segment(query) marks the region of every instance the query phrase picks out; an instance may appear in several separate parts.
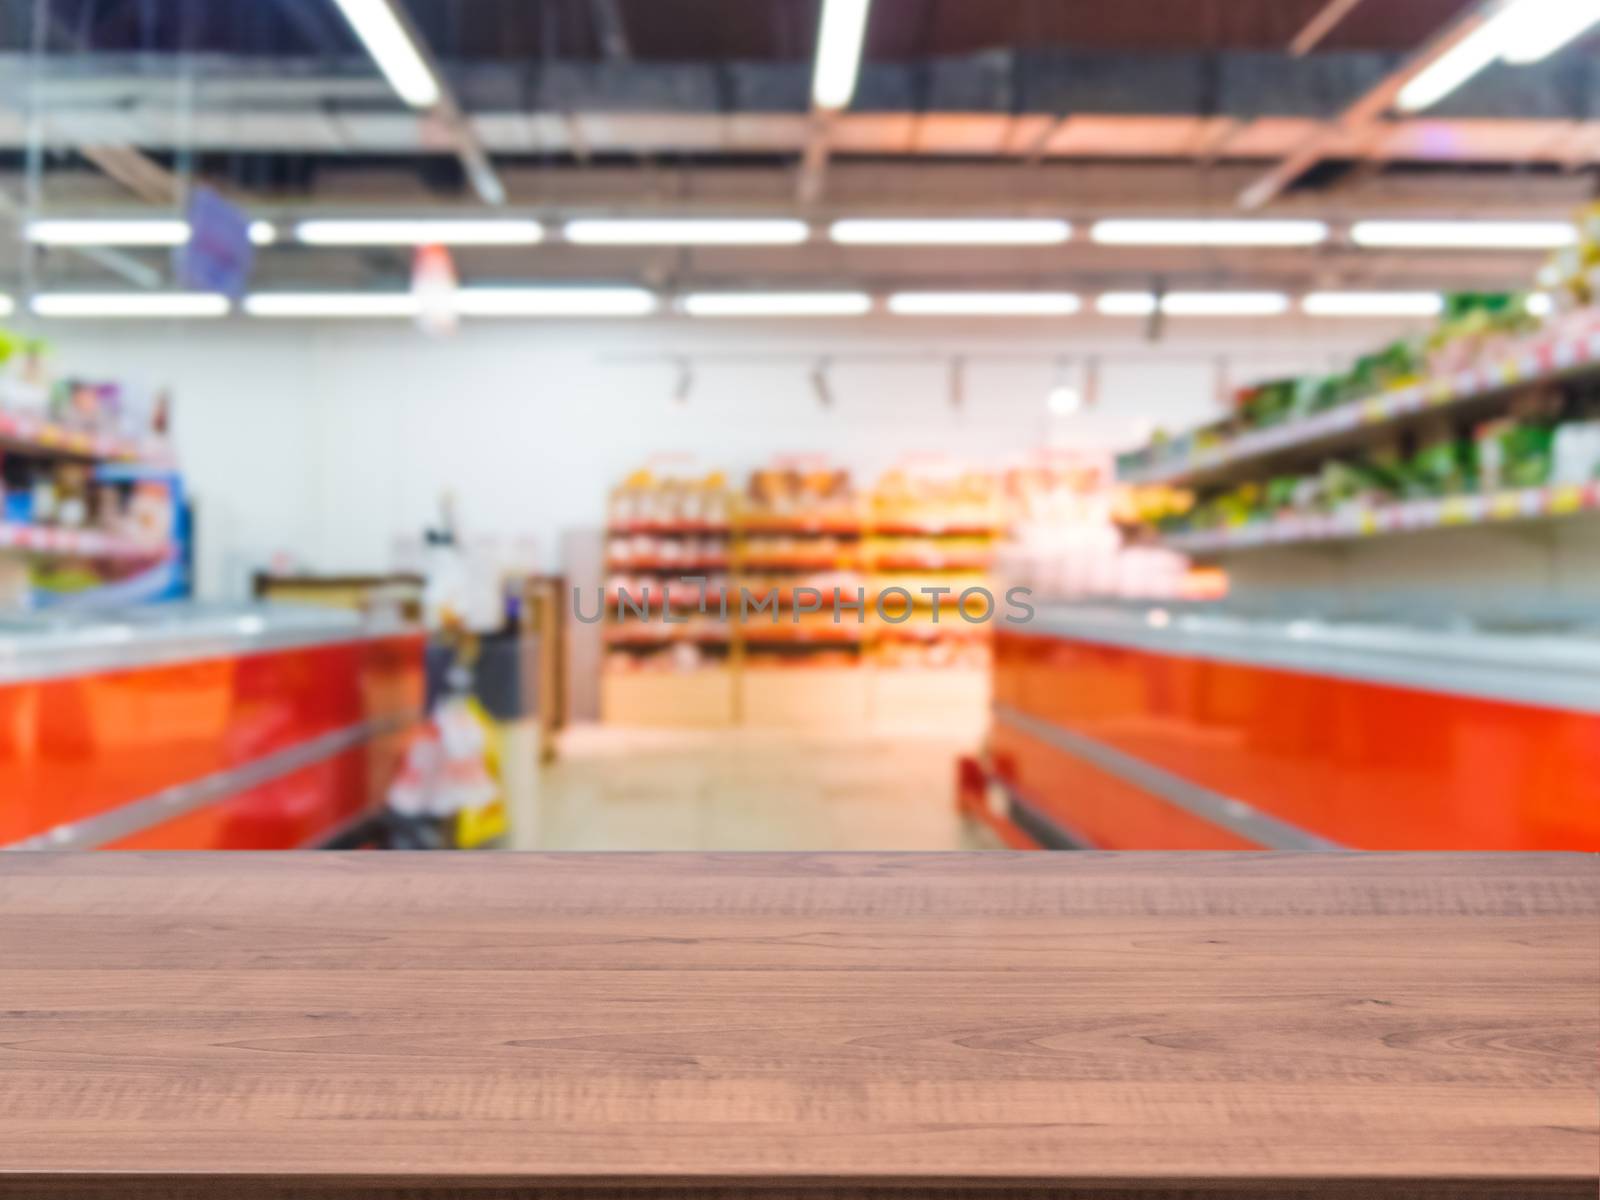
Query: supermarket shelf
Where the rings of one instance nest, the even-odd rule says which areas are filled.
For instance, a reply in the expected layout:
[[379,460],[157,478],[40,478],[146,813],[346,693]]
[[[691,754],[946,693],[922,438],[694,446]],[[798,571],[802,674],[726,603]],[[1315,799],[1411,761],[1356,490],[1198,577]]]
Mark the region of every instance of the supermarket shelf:
[[1446,377],[1435,378],[1354,401],[1307,418],[1246,433],[1209,448],[1182,457],[1118,470],[1120,481],[1135,484],[1200,484],[1244,477],[1271,460],[1292,457],[1312,457],[1367,442],[1377,430],[1389,432],[1409,422],[1499,399],[1512,392],[1600,370],[1600,328],[1577,336],[1552,337],[1547,334],[1525,340],[1511,353]]
[[682,559],[638,558],[634,559],[616,558],[607,560],[607,571],[616,573],[631,572],[678,574],[697,571],[724,571],[730,569],[731,561],[726,557],[701,559]]
[[[758,604],[763,610],[771,603],[781,612],[793,610],[797,603],[796,589],[788,589],[771,587],[763,588],[758,585],[746,589],[752,611]],[[830,612],[836,604],[842,607],[855,604],[857,599],[856,589],[835,587],[811,589],[820,594],[820,608],[810,608],[806,611]],[[737,601],[730,601],[730,609],[737,609]],[[813,598],[807,596],[808,602]]]
[[747,631],[742,638],[747,647],[770,648],[774,647],[823,648],[841,648],[860,647],[864,640],[860,627],[841,627],[837,629],[791,629],[784,632],[780,627],[772,630],[760,632]]
[[[607,610],[614,615],[632,618],[636,612],[642,611],[653,616],[658,616],[664,611],[663,598],[653,590],[647,599],[640,593],[630,591],[628,601],[625,607],[620,595],[615,592],[608,593],[606,599]],[[692,613],[700,611],[701,605],[698,596],[686,596],[681,598],[674,596],[669,603],[673,613]],[[721,605],[716,592],[708,592],[705,607],[706,613],[715,613]]]
[[170,542],[153,543],[91,530],[76,530],[13,522],[0,522],[0,552],[9,550],[45,556],[104,559],[157,560],[169,556],[174,548]]
[[604,643],[607,648],[650,650],[668,648],[681,644],[691,644],[701,646],[731,645],[731,635],[726,631],[696,631],[679,626],[665,627],[673,632],[663,633],[659,631],[664,627],[650,626],[648,633],[634,633],[618,629],[608,630]]
[[992,567],[992,560],[988,555],[983,557],[896,555],[880,555],[873,560],[874,571],[882,572],[952,571],[983,572]]
[[[892,587],[902,588],[911,593],[911,607],[915,609],[931,609],[937,606],[944,609],[954,609],[959,607],[962,588],[952,588],[948,581],[938,582],[917,578],[891,577],[883,580],[874,580],[868,591],[868,600],[874,604]],[[936,599],[923,593],[919,588],[936,586],[950,588]],[[981,581],[966,586],[984,586]],[[896,603],[893,609],[897,612],[902,605]],[[903,599],[897,596],[887,598],[897,601]]]
[[790,571],[849,571],[858,569],[857,559],[833,557],[808,559],[790,558],[746,558],[740,561],[740,569],[745,572]]
[[1165,535],[1160,543],[1173,550],[1193,554],[1245,551],[1263,547],[1360,539],[1451,527],[1466,527],[1519,521],[1556,519],[1584,512],[1600,511],[1600,482],[1587,485],[1522,489],[1489,494],[1431,498],[1347,508],[1335,513],[1284,513],[1274,518],[1227,529],[1194,531]]
[[992,641],[993,629],[991,623],[974,623],[962,621],[959,625],[942,622],[938,624],[901,625],[887,622],[874,627],[874,637],[880,642],[901,642],[929,643],[944,642],[985,643]]
[[137,461],[163,464],[171,461],[170,448],[156,439],[142,440],[90,433],[30,415],[0,410],[0,448],[34,454],[89,460]]
[[649,534],[665,536],[729,536],[733,531],[732,526],[726,523],[633,521],[607,526],[607,535],[622,536],[641,534]]
[[990,524],[956,523],[945,524],[936,522],[919,523],[910,522],[893,522],[871,525],[871,535],[883,537],[995,537],[1001,532],[998,526]]
[[802,520],[789,522],[764,520],[756,520],[742,525],[740,531],[749,536],[826,536],[853,538],[863,535],[863,526],[859,523],[846,523],[822,521],[806,521]]

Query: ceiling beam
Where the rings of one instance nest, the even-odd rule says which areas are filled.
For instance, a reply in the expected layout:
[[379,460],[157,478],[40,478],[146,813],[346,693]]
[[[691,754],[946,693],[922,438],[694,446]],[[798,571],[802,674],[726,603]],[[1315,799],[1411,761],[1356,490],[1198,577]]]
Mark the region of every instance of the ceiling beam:
[[812,114],[801,156],[796,187],[796,197],[799,203],[810,206],[820,200],[824,190],[831,149],[833,114],[817,111]]
[[[843,115],[870,119],[901,112],[962,114],[964,118],[1033,118],[1170,115],[1322,121],[1383,80],[1396,67],[1395,55],[1341,50],[1295,58],[1281,53],[1088,53],[1048,50],[863,65],[860,91],[869,101]],[[674,116],[806,117],[813,106],[802,74],[793,62],[636,62],[619,64],[552,59],[530,73],[526,64],[451,62],[448,81],[461,109],[476,115],[517,115],[528,120],[563,111]],[[312,56],[280,57],[196,53],[188,63],[200,101],[196,120],[221,112],[293,116],[330,111],[353,119],[378,114],[392,93],[382,77]],[[171,55],[59,53],[34,66],[27,55],[0,50],[0,104],[26,108],[30,94],[57,120],[116,111],[133,122],[172,109],[177,64]],[[1471,80],[1449,101],[1453,117],[1509,120],[1583,117],[1600,82],[1600,67],[1578,55],[1519,68],[1515,90]]]
[[108,176],[140,198],[154,205],[169,206],[177,204],[182,194],[182,187],[178,177],[133,146],[109,144],[87,144],[78,147],[79,153]]
[[[108,177],[145,201],[165,208],[176,205],[182,197],[182,185],[176,176],[133,145],[108,143],[78,145],[79,154]],[[162,286],[163,279],[161,272],[127,253],[111,247],[75,246],[67,251],[120,277],[135,287],[152,289]],[[84,40],[58,16],[51,14],[45,29],[75,51],[85,52]],[[2,209],[15,218],[19,215],[16,205],[8,200]]]
[[1362,0],[1325,0],[1324,4],[1289,44],[1289,53],[1295,57],[1302,57],[1312,50],[1352,11],[1360,4]]
[[1240,208],[1252,210],[1261,208],[1275,199],[1305,173],[1322,161],[1336,142],[1353,138],[1359,140],[1368,138],[1377,122],[1392,108],[1399,93],[1410,80],[1483,25],[1483,6],[1481,2],[1452,21],[1421,49],[1410,56],[1347,106],[1333,121],[1323,124],[1283,160],[1241,192],[1237,202]]
[[[1015,158],[986,161],[909,159],[863,162],[838,157],[830,163],[827,201],[812,219],[851,215],[954,216],[989,211],[1004,197],[1007,213],[1063,217],[1082,223],[1101,217],[1160,216],[1220,211],[1257,172],[1253,167],[1224,161],[1205,169],[1193,162],[1113,162],[1052,159],[1032,168]],[[640,166],[624,161],[555,170],[538,159],[497,164],[511,193],[536,195],[527,215],[555,220],[579,216],[695,216],[715,213],[753,217],[793,216],[793,165],[656,161],[650,164],[651,183],[643,187]],[[251,216],[288,221],[309,214],[358,216],[381,210],[440,216],[483,211],[471,195],[444,199],[417,180],[408,159],[398,157],[385,163],[324,161],[313,188],[289,201],[251,198]],[[1449,212],[1465,217],[1559,219],[1568,216],[1590,193],[1583,180],[1554,172],[1467,173],[1450,181]],[[1439,177],[1387,174],[1345,185],[1337,198],[1307,190],[1285,197],[1278,207],[1284,215],[1337,222],[1368,217],[1440,216]],[[127,200],[99,173],[61,171],[52,215],[104,215],[129,211]],[[22,177],[0,167],[0,187],[17,187]],[[1574,146],[1550,145],[1550,154],[1572,153]],[[1584,131],[1600,143],[1600,122]]]

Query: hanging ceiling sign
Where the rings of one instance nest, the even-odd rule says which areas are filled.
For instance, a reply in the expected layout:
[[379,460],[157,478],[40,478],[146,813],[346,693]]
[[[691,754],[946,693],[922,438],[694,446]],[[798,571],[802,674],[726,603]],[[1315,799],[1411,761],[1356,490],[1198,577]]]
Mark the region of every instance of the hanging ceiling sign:
[[189,240],[174,251],[174,271],[181,285],[189,290],[222,294],[237,299],[245,293],[254,263],[255,249],[250,237],[250,221],[244,212],[208,187],[198,186],[192,190],[187,213],[190,230]]

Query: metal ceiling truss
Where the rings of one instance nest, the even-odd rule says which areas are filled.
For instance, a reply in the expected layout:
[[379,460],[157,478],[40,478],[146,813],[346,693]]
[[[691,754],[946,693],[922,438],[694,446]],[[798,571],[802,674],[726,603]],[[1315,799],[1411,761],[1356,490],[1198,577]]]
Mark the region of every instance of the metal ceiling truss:
[[[1091,157],[1273,159],[1293,154],[1316,137],[1324,159],[1364,155],[1350,115],[1381,126],[1378,150],[1385,158],[1447,163],[1528,162],[1531,133],[1600,119],[1600,66],[1586,57],[1518,69],[1513,86],[1493,68],[1422,118],[1390,119],[1373,99],[1387,94],[1407,60],[1386,53],[1262,54],[1087,55],[1061,51],[1004,51],[980,56],[866,67],[854,106],[831,123],[827,145],[833,154],[1064,158]],[[814,140],[805,63],[557,63],[444,67],[466,128],[489,153],[520,155],[572,154],[581,141],[590,153],[787,154],[798,158]],[[367,64],[200,55],[191,61],[199,110],[186,117],[174,109],[174,64],[146,55],[52,55],[38,86],[49,137],[166,150],[186,131],[198,150],[324,154],[414,154],[431,148],[423,122],[394,104]],[[0,149],[19,145],[24,110],[22,55],[0,55]],[[1206,135],[1220,126],[1229,130],[1221,146]]]

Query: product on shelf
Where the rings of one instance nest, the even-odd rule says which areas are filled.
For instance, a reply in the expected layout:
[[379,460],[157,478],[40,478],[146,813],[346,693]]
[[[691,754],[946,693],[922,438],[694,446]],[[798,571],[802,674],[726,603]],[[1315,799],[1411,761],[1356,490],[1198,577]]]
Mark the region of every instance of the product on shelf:
[[[1600,392],[1594,382],[1600,359],[1600,310],[1579,308],[1597,299],[1589,284],[1600,278],[1600,205],[1586,213],[1575,248],[1557,253],[1540,278],[1559,293],[1556,311],[1542,332],[1523,293],[1460,293],[1447,296],[1433,331],[1419,342],[1400,342],[1361,360],[1348,372],[1318,380],[1277,380],[1244,390],[1235,417],[1174,440],[1160,439],[1118,464],[1131,476],[1190,480],[1191,488],[1134,487],[1119,507],[1119,515],[1178,539],[1175,548],[1244,545],[1585,511],[1588,491],[1600,478]],[[1308,420],[1323,406],[1348,406],[1349,420]],[[1304,420],[1284,438],[1271,427]],[[1321,462],[1310,461],[1326,445]]]
[[1357,405],[1381,402],[1382,398],[1438,382],[1454,390],[1454,379],[1482,364],[1516,360],[1526,355],[1530,339],[1538,332],[1591,334],[1600,294],[1593,285],[1600,280],[1600,206],[1591,206],[1578,221],[1579,237],[1573,245],[1558,251],[1540,273],[1539,283],[1553,299],[1554,315],[1537,315],[1532,295],[1523,291],[1450,293],[1444,296],[1439,318],[1424,336],[1400,339],[1358,359],[1346,370],[1326,375],[1277,379],[1251,385],[1236,392],[1233,412],[1228,418],[1174,437],[1159,431],[1149,445],[1119,457],[1118,468],[1124,478],[1165,471],[1224,453],[1240,438]]
[[1561,314],[1600,305],[1600,202],[1590,203],[1577,220],[1577,237],[1571,243],[1554,251],[1538,275],[1538,281],[1545,295],[1549,296],[1556,314]]
[[1188,594],[1189,561],[1177,552],[1131,543],[1127,531],[1176,513],[1187,513],[1194,503],[1193,492],[1161,486],[1112,486],[1107,456],[1056,453],[1038,465],[1007,472],[1006,491],[1011,518],[1009,534],[998,553],[996,574],[1008,586],[1026,586],[1037,600],[1107,597],[1174,598]]
[[869,524],[879,534],[959,533],[967,530],[976,535],[992,534],[1001,523],[1002,513],[999,483],[993,472],[969,469],[956,465],[937,463],[922,468],[908,467],[889,471],[877,484],[870,497]]
[[2,607],[46,606],[70,597],[79,606],[99,600],[165,599],[188,594],[188,583],[178,544],[187,534],[180,481],[170,466],[166,443],[171,407],[168,395],[119,384],[52,377],[46,344],[0,330],[0,558],[5,558]]
[[732,500],[723,475],[712,473],[697,479],[663,477],[650,470],[641,470],[628,478],[611,496],[607,522],[613,533],[666,531],[727,530],[731,519]]
[[782,530],[813,531],[834,529],[847,533],[859,530],[861,515],[856,494],[848,471],[815,465],[808,469],[794,467],[763,469],[752,473],[747,489],[743,519],[747,530]]
[[732,642],[731,627],[721,611],[724,598],[733,595],[731,543],[734,501],[720,472],[685,478],[643,469],[631,476],[610,495],[606,549],[604,667],[607,674],[691,673],[725,667]]
[[744,541],[741,560],[746,570],[781,569],[817,571],[848,567],[857,563],[859,551],[859,539],[844,533],[819,532],[814,534],[788,533],[747,534]]
[[1600,480],[1600,396],[1543,391],[1520,398],[1507,414],[1479,421],[1466,437],[1443,431],[1417,439],[1408,449],[1393,440],[1326,460],[1316,470],[1236,484],[1211,493],[1187,511],[1150,509],[1153,524],[1164,533],[1239,529],[1284,517],[1320,517],[1405,502],[1485,497],[1553,486],[1583,487]]
[[1539,320],[1530,314],[1526,293],[1455,293],[1445,296],[1443,311],[1438,323],[1426,342],[1426,370],[1429,375],[1446,376],[1466,368],[1477,362],[1504,354],[1517,340],[1539,328]]

